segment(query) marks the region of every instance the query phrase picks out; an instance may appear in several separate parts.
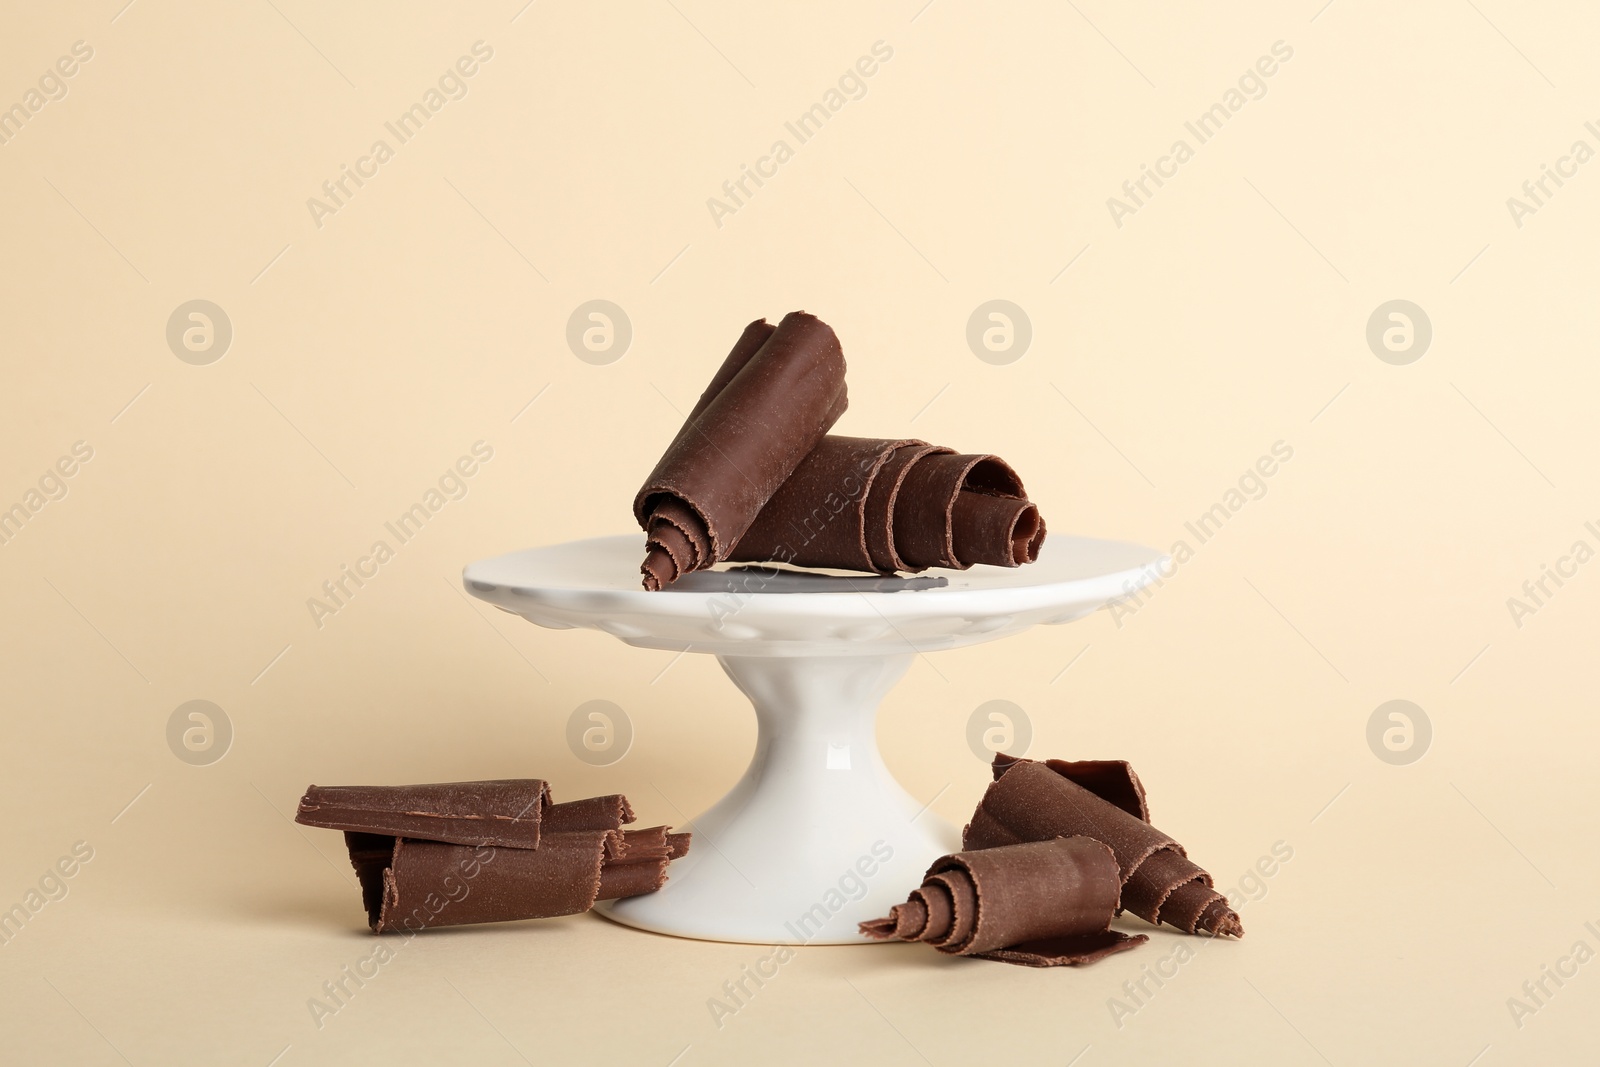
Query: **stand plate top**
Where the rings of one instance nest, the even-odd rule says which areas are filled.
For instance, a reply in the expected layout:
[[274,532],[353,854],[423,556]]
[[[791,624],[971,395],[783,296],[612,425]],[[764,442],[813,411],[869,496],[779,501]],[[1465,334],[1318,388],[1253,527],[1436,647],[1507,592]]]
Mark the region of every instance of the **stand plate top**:
[[549,628],[596,628],[640,647],[740,655],[875,655],[956,647],[1005,636],[1035,625],[1070,622],[1156,581],[1166,558],[1158,551],[1134,544],[1051,534],[1035,563],[1014,569],[979,565],[965,571],[933,569],[905,579],[842,572],[804,572],[754,564],[694,573],[657,593],[641,589],[639,567],[645,550],[642,534],[588,539],[521,551],[468,564],[463,573],[464,587],[473,595]]

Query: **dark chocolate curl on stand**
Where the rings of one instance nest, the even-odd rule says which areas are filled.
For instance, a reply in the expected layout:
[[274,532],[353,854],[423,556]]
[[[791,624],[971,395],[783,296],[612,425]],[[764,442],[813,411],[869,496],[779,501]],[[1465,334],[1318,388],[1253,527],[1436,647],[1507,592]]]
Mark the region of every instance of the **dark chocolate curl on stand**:
[[1014,567],[1035,561],[1045,537],[1045,523],[1036,506],[1028,500],[963,491],[957,495],[951,510],[951,539],[953,555],[964,565],[983,564],[1006,567]]
[[894,534],[897,552],[912,571],[934,566],[966,569],[979,561],[1009,567],[1035,561],[1045,532],[1036,507],[1028,502],[1020,479],[1012,468],[997,456],[949,454],[930,455],[912,464],[901,487],[894,519]]
[[[903,449],[919,450],[933,447],[911,440],[884,440],[831,435],[824,437],[771,499],[730,555],[730,560],[754,562],[777,561],[802,566],[838,568],[871,572],[879,570],[871,548],[872,535],[893,536],[889,528],[879,531],[870,528],[875,518],[869,509],[875,494],[888,496],[880,481],[891,458]],[[887,509],[875,519],[885,524],[892,523]]]
[[955,454],[949,449],[914,440],[857,438],[831,435],[824,438],[773,496],[728,558],[738,561],[776,561],[802,566],[887,573],[924,570],[932,566],[966,569],[978,563],[1012,567],[1035,561],[1045,535],[1043,521],[1014,471],[996,456]]
[[648,537],[642,570],[644,588],[656,591],[685,574],[725,560],[769,500],[838,419],[847,406],[844,356],[833,330],[812,315],[793,311],[774,328],[762,320],[749,324],[635,498],[633,514]]
[[867,538],[873,570],[886,574],[913,569],[896,551],[895,520],[900,494],[910,469],[921,459],[929,455],[950,453],[950,449],[919,442],[912,442],[895,449],[875,479],[867,502],[866,513]]
[[1109,930],[1117,906],[1121,882],[1117,862],[1108,846],[1086,837],[1062,837],[1049,840],[952,854],[933,862],[921,887],[913,891],[905,904],[895,906],[888,917],[861,924],[861,933],[872,938],[927,942],[942,952],[1037,967],[1083,964],[1135,946],[1148,939]]

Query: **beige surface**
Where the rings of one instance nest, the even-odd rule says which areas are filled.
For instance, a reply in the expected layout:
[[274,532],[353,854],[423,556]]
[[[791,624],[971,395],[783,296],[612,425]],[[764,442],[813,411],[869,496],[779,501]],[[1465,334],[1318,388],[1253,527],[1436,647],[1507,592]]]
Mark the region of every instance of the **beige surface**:
[[[692,0],[615,5],[497,3],[457,13],[382,5],[108,3],[13,10],[0,37],[0,106],[19,101],[81,39],[94,53],[0,150],[5,388],[0,397],[0,507],[18,503],[79,440],[94,453],[0,550],[0,670],[6,694],[0,904],[18,902],[80,840],[94,855],[0,952],[0,1059],[45,1064],[588,1063],[995,1062],[995,1034],[1050,1063],[1572,1063],[1591,1059],[1600,965],[1588,961],[1518,1024],[1506,1002],[1583,942],[1597,950],[1594,663],[1600,564],[1586,563],[1518,627],[1506,602],[1598,527],[1593,300],[1600,178],[1584,165],[1518,226],[1505,201],[1583,140],[1600,149],[1595,13],[1581,4],[1307,2],[1138,11],[1096,0],[1028,14],[938,2],[764,13]],[[633,650],[597,633],[542,631],[468,601],[456,589],[464,562],[532,544],[628,530],[631,493],[743,322],[801,305],[837,326],[852,364],[845,432],[916,435],[1013,460],[1055,529],[1197,550],[1141,609],[918,661],[880,716],[884,756],[910,791],[959,824],[985,782],[963,734],[973,708],[1003,698],[1026,710],[1037,755],[1128,757],[1148,782],[1157,819],[1230,888],[1280,840],[1294,852],[1245,911],[1246,940],[1205,946],[1157,931],[1146,948],[1082,970],[1042,972],[942,959],[919,947],[806,949],[719,1028],[707,1004],[765,950],[655,938],[590,917],[436,933],[408,945],[319,1030],[306,1001],[371,951],[336,835],[286,821],[305,784],[544,775],[563,798],[623,789],[648,821],[684,821],[737,779],[754,738],[750,712],[708,658]],[[494,456],[320,628],[306,604],[480,440]],[[705,204],[881,40],[893,56],[719,228]],[[319,228],[306,205],[479,40],[493,56]],[[1119,228],[1106,205],[1281,40],[1293,56]],[[623,706],[637,738],[615,766],[587,767],[565,747],[566,717],[591,698]],[[1009,366],[980,362],[964,339],[971,310],[997,297],[1027,309],[1033,346]],[[1425,759],[1393,767],[1368,750],[1368,716],[1395,697],[1424,707],[1435,732]],[[236,733],[224,760],[190,767],[168,750],[168,716],[193,698],[221,706]],[[600,297],[626,308],[634,340],[612,365],[580,362],[564,341],[572,309]],[[1424,307],[1435,335],[1421,361],[1394,367],[1367,348],[1367,317],[1392,298]],[[190,366],[165,343],[167,317],[193,298],[225,308],[235,336],[220,362]],[[1280,440],[1294,453],[1204,546],[1184,530]],[[1128,1016],[1110,1002],[1182,944],[1200,951]]]

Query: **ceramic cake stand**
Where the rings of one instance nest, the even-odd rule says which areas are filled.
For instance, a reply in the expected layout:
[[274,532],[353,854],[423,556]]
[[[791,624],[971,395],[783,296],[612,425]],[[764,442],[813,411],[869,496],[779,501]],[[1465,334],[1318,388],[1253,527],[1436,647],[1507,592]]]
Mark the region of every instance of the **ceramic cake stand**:
[[1006,637],[1040,624],[1070,623],[1137,589],[1155,577],[1162,554],[1136,545],[1052,535],[1034,564],[1015,569],[979,566],[967,571],[933,570],[913,578],[844,577],[770,569],[700,571],[655,594],[638,587],[644,539],[638,534],[574,542],[478,561],[464,569],[464,586],[474,595],[547,628],[596,628],[637,647],[712,654],[755,707],[759,733],[752,761],[734,789],[694,821],[691,853],[671,866],[669,883],[657,893],[601,904],[612,920],[651,931],[710,940],[761,943],[859,943],[858,922],[882,916],[918,885],[931,860],[958,847],[957,833],[899,786],[880,759],[873,726],[878,703],[918,655]]

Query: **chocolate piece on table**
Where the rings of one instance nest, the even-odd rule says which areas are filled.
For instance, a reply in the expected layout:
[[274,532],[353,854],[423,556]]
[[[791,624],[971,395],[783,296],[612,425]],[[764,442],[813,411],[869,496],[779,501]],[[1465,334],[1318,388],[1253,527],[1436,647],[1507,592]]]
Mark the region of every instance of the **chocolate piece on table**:
[[645,589],[657,590],[683,574],[709,567],[727,557],[769,500],[847,407],[844,355],[832,330],[812,315],[792,311],[774,329],[761,320],[748,326],[635,498],[633,513],[647,536],[646,558],[641,568]]
[[860,924],[861,933],[872,938],[928,942],[941,952],[1039,967],[1087,963],[1147,941],[1147,935],[1132,936],[1108,929],[1117,907],[1121,885],[1119,866],[1109,846],[1079,835],[942,856],[930,866],[922,886],[885,918]]
[[546,830],[537,849],[475,846],[347,832],[347,845],[360,882],[369,923],[374,933],[567,915],[588,911],[597,901],[654,892],[666,883],[668,862],[688,851],[687,834],[668,834],[664,826],[642,830]]
[[1044,524],[1014,471],[996,456],[958,455],[949,449],[914,440],[874,439],[830,435],[823,438],[769,501],[727,558],[738,561],[778,561],[804,566],[851,569],[883,573],[923,570],[933,566],[966,569],[976,563],[1013,567],[1035,560],[1044,538]]
[[1044,840],[1063,835],[1084,835],[1107,844],[1116,856],[1123,883],[1119,907],[1153,923],[1164,922],[1189,932],[1243,937],[1243,925],[1222,894],[1213,888],[1211,875],[1188,859],[1181,845],[1149,823],[1141,784],[1127,765],[1104,761],[1051,761],[1044,763],[1001,755],[995,758],[995,778],[963,832],[964,849],[988,849],[1019,842]]
[[546,782],[534,778],[401,786],[309,786],[299,804],[295,822],[306,825],[370,834],[413,837],[471,845],[479,844],[532,849],[539,845],[541,824],[552,804]]
[[351,856],[361,882],[369,923],[374,933],[575,914],[590,909],[599,895],[606,841],[618,830],[546,832],[538,849],[475,846],[393,837],[385,860],[375,862],[373,842],[364,841],[360,861],[352,841]]
[[665,826],[626,831],[621,826],[636,819],[625,797],[613,794],[553,805],[544,781],[530,779],[388,787],[309,787],[300,804],[297,822],[344,830],[348,852],[362,889],[363,905],[373,932],[565,915],[588,910],[598,900],[650,893],[665,884],[669,862],[689,852],[690,833],[669,834]]
[[541,832],[616,829],[636,818],[623,795],[605,795],[554,805],[546,782],[530,779],[399,786],[309,787],[301,800],[295,821],[311,826],[473,845],[478,844],[525,848],[537,848]]

